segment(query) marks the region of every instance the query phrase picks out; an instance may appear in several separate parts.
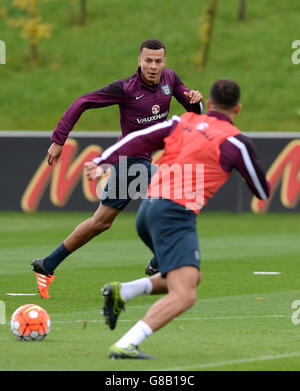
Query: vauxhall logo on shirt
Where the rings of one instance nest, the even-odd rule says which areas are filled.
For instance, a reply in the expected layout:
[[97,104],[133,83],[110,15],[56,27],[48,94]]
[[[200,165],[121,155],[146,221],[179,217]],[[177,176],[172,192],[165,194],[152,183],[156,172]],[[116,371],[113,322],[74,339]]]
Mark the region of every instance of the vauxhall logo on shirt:
[[160,113],[160,106],[158,105],[154,105],[153,107],[152,105],[152,110],[151,110],[153,115],[148,117],[142,118],[137,118],[137,122],[140,124],[146,123],[162,119],[168,116],[168,111],[166,111],[162,113]]

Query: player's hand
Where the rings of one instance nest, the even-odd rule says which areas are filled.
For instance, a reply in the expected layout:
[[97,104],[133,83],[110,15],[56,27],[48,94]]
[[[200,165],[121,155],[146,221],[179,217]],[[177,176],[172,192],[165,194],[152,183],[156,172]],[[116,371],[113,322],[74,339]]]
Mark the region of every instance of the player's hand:
[[55,162],[57,161],[62,152],[63,146],[59,145],[60,144],[53,143],[48,150],[47,159],[47,161],[50,166]]
[[192,104],[200,103],[203,97],[201,93],[197,90],[191,90],[188,92],[184,92],[184,95],[189,99],[189,103]]
[[89,181],[98,180],[103,176],[104,172],[103,168],[100,166],[99,166],[93,162],[89,161],[90,162],[85,162],[84,167],[85,174],[87,178]]

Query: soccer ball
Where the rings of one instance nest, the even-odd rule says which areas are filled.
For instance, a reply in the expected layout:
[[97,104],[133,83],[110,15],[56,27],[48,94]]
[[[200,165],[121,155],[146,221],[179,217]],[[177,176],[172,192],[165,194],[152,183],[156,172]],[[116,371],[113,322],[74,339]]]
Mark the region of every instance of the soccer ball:
[[33,304],[26,304],[16,309],[11,318],[11,329],[15,337],[19,340],[24,340],[29,341],[36,340],[42,340],[49,333],[51,324],[50,317],[46,311],[41,307],[37,305]]

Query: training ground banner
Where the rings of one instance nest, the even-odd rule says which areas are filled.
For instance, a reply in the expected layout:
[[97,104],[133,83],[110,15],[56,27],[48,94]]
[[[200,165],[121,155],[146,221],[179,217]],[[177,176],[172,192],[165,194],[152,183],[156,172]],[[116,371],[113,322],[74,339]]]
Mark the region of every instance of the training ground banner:
[[[57,164],[49,167],[45,159],[50,143],[50,132],[26,131],[0,131],[0,177],[1,181],[0,202],[0,209],[22,211],[30,213],[40,210],[88,211],[92,213],[97,208],[99,201],[96,190],[96,183],[87,181],[83,172],[84,162],[91,160],[116,141],[120,134],[116,132],[72,132],[64,147],[63,152]],[[205,207],[204,211],[221,211],[265,213],[269,211],[274,212],[300,212],[300,133],[282,132],[250,132],[245,134],[252,139],[272,187],[272,194],[268,201],[261,201],[253,197],[246,184],[237,172],[233,172],[228,181]],[[133,211],[137,210],[140,200],[130,202],[125,210]]]

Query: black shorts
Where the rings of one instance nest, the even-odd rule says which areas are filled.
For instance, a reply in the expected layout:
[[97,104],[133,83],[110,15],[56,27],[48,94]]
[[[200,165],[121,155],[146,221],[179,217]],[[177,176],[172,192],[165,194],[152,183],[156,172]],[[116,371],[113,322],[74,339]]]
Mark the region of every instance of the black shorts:
[[154,263],[158,265],[160,272],[164,278],[168,271],[184,266],[194,266],[200,270],[200,254],[198,238],[196,227],[196,214],[183,206],[167,199],[153,199],[149,198],[142,201],[138,212],[136,224],[138,233],[144,242],[153,252],[155,256]]
[[119,209],[120,211],[124,209],[130,201],[134,199],[145,198],[147,193],[149,183],[150,183],[152,174],[156,168],[151,163],[151,162],[145,159],[136,157],[127,157],[116,164],[110,175],[101,197],[101,203],[108,206]]

